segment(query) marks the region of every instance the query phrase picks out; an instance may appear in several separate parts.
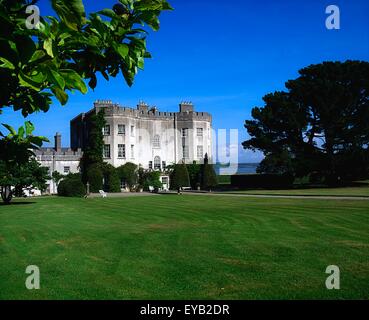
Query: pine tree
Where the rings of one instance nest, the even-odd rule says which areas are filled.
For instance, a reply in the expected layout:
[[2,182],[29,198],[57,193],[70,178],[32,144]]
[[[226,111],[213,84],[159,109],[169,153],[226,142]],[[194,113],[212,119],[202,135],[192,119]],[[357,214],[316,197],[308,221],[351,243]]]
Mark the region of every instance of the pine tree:
[[181,162],[183,163],[177,164],[175,165],[171,180],[171,189],[177,189],[190,186],[190,183],[188,171],[185,163]]
[[205,154],[203,169],[202,174],[202,189],[211,191],[212,188],[216,187],[218,183],[216,174],[215,172],[212,164],[209,164],[208,156],[209,155]]

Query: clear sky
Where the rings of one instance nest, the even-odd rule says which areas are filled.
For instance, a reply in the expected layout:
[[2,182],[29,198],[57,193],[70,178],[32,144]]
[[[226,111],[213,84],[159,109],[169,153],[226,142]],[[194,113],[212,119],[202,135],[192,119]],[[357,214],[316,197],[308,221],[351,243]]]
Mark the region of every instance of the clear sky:
[[[171,12],[165,12],[161,17],[161,29],[157,32],[150,32],[148,39],[148,47],[154,57],[146,62],[145,70],[139,73],[132,88],[128,87],[121,76],[106,82],[101,76],[95,91],[90,90],[86,95],[77,93],[71,94],[67,105],[62,108],[56,100],[48,113],[36,113],[28,118],[36,125],[36,134],[48,136],[51,142],[56,131],[62,132],[64,146],[69,146],[69,121],[78,114],[90,110],[95,99],[108,99],[134,108],[140,99],[165,111],[177,111],[180,100],[193,101],[197,111],[207,111],[213,115],[213,124],[214,128],[239,129],[240,143],[248,137],[243,126],[244,120],[249,119],[252,107],[262,105],[262,98],[266,93],[278,90],[283,90],[285,81],[297,77],[299,69],[307,65],[329,60],[343,60],[352,59],[369,60],[369,0],[261,0],[171,0],[170,2],[175,10]],[[341,30],[327,30],[325,26],[326,15],[325,8],[332,4],[338,5],[341,12]],[[8,123],[16,127],[25,122],[20,113],[15,113],[8,108],[0,118],[2,123]],[[84,0],[86,10],[90,12],[113,6],[117,1]],[[241,145],[239,149],[240,162],[257,162],[262,158],[261,154],[243,150]],[[50,15],[49,0],[39,0],[41,15]]]

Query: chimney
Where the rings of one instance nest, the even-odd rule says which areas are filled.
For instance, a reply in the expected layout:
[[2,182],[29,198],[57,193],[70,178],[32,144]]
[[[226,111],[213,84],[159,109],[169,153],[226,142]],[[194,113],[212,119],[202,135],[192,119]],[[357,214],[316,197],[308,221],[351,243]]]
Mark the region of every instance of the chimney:
[[54,148],[56,152],[60,152],[61,150],[61,134],[58,132],[57,132],[54,138],[55,138],[55,146]]
[[189,113],[187,112],[192,112],[194,111],[194,107],[192,103],[193,102],[184,101],[179,104],[179,110],[181,113],[185,112]]
[[144,102],[142,101],[141,100],[137,106],[137,110],[144,112],[147,112],[148,110],[148,105]]

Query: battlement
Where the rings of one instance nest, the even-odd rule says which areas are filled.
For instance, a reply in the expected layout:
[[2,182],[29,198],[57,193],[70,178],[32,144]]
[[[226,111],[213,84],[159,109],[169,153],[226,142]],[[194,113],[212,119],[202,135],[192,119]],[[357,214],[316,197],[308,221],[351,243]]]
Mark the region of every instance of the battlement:
[[179,105],[179,112],[167,112],[159,111],[156,106],[150,106],[143,101],[139,102],[136,109],[130,107],[124,106],[114,103],[110,100],[96,100],[94,103],[94,108],[97,112],[104,108],[106,116],[110,116],[121,115],[129,117],[156,119],[164,119],[173,120],[176,118],[179,120],[194,120],[211,121],[211,115],[206,112],[195,112],[194,110],[195,108],[192,102],[183,101]]

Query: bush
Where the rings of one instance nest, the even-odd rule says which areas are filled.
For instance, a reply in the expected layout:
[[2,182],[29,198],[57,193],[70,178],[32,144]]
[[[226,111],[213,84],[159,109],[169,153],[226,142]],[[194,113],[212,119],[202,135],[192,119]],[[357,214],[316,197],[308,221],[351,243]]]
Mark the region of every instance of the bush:
[[71,197],[82,197],[86,194],[86,190],[81,180],[81,176],[78,174],[71,174],[67,176],[61,181],[60,182],[58,186],[58,196]]
[[244,188],[264,188],[269,189],[284,188],[288,188],[292,186],[294,179],[293,175],[265,174],[243,174],[245,175],[239,174],[241,175],[231,175],[231,184],[233,187]]
[[215,187],[216,187],[218,183],[216,174],[214,168],[212,164],[207,163],[203,165],[202,176],[202,189],[206,190],[210,190]]
[[89,184],[90,192],[96,193],[103,189],[103,174],[102,170],[101,165],[96,163],[97,164],[92,164],[87,170],[87,180]]
[[128,162],[127,163],[117,168],[118,178],[121,180],[125,181],[126,184],[130,190],[134,188],[138,181],[139,175],[138,169],[136,164]]
[[120,184],[120,180],[118,174],[118,173],[115,167],[109,164],[103,163],[102,168],[104,179],[104,190],[107,192],[113,192],[111,193],[117,192],[121,192]]
[[195,190],[199,185],[200,187],[201,179],[201,174],[202,166],[201,164],[197,164],[195,161],[191,164],[186,165],[187,167],[188,172],[190,181],[191,188]]
[[170,185],[171,189],[175,190],[181,187],[189,187],[190,183],[188,171],[186,165],[183,163],[179,164],[176,164],[172,173],[171,177],[171,181]]
[[145,174],[143,186],[144,188],[144,190],[148,191],[150,186],[154,187],[154,188],[156,191],[163,186],[160,180],[160,172],[156,171],[150,171]]

